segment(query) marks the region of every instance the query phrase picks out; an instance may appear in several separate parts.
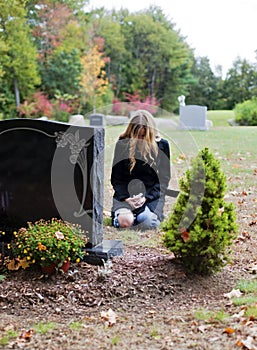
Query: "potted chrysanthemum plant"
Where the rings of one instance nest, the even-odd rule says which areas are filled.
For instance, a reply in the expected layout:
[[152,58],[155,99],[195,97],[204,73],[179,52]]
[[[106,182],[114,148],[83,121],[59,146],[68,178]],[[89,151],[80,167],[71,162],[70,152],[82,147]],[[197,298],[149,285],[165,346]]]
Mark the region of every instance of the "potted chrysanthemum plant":
[[54,218],[48,221],[40,220],[34,223],[28,223],[27,227],[22,227],[16,232],[14,232],[14,238],[11,243],[11,247],[14,259],[26,261],[26,265],[39,264],[44,272],[50,274],[57,270],[55,269],[62,268],[65,272],[68,269],[70,262],[79,262],[85,254],[85,248],[87,241],[85,234],[81,227],[81,226],[68,223]]

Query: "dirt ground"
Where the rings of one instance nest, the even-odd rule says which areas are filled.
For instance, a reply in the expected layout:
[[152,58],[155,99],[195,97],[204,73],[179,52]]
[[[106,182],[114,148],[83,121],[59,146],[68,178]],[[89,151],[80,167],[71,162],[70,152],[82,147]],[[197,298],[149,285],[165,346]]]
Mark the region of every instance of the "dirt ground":
[[244,308],[233,304],[224,294],[231,292],[241,279],[257,279],[257,256],[256,252],[257,242],[257,193],[255,188],[248,191],[230,192],[227,199],[236,205],[238,222],[240,227],[238,238],[233,247],[232,262],[220,272],[210,276],[187,276],[182,265],[161,244],[161,231],[138,232],[136,238],[125,231],[118,231],[111,227],[104,226],[105,239],[123,239],[124,256],[112,258],[112,266],[104,268],[83,263],[72,265],[68,274],[60,273],[50,277],[42,275],[41,271],[36,268],[11,272],[0,284],[0,349],[47,349],[51,350],[78,349],[128,349],[132,350],[159,349],[257,349],[257,317],[244,317]]

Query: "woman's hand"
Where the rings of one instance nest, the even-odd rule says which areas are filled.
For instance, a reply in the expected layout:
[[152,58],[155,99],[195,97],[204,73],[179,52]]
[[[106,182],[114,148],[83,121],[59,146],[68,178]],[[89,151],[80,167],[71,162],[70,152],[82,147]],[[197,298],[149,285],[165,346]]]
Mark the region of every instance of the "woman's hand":
[[139,193],[141,194],[135,195],[137,196],[130,197],[124,200],[131,206],[132,209],[136,209],[142,207],[144,204],[146,200],[146,199],[143,195],[143,194]]

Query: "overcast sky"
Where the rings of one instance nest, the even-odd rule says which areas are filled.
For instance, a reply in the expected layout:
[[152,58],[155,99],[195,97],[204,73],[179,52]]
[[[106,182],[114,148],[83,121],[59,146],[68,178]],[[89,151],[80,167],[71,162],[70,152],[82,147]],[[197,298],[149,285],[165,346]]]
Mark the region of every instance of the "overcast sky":
[[162,8],[166,16],[176,25],[175,29],[180,31],[182,35],[186,37],[186,41],[195,51],[195,56],[207,56],[214,70],[216,65],[222,65],[224,75],[228,68],[232,67],[234,60],[238,57],[247,59],[252,64],[255,60],[255,50],[257,50],[257,0],[155,0],[150,1],[144,0],[90,0],[90,5],[95,8],[102,7],[109,9],[113,8],[120,9],[121,7],[126,8],[131,12],[147,8],[151,5],[157,5]]

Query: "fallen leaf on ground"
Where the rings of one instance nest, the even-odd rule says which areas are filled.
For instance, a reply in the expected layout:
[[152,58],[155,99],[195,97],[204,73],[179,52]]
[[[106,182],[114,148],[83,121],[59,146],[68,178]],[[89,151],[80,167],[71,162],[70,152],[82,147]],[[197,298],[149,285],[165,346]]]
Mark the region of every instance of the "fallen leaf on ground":
[[30,265],[30,264],[27,260],[26,258],[22,259],[20,259],[16,258],[16,259],[11,260],[8,264],[7,266],[8,270],[12,271],[16,271],[17,270],[21,267],[24,269],[28,268]]
[[229,334],[233,334],[235,331],[235,329],[228,327],[226,327],[224,331],[224,333]]
[[212,327],[213,326],[209,325],[202,325],[197,328],[203,333],[206,333],[204,332]]
[[34,330],[32,329],[24,331],[20,334],[19,338],[24,340],[29,341],[31,337],[34,333]]
[[241,340],[242,344],[243,344],[243,346],[250,350],[256,350],[257,348],[257,346],[256,348],[253,344],[253,337],[249,336],[248,336],[246,340]]
[[184,242],[188,241],[190,237],[190,233],[184,228],[181,228],[181,238],[182,238]]
[[232,289],[232,291],[228,293],[225,293],[224,296],[225,297],[230,299],[234,297],[239,297],[243,294],[242,293],[239,289]]
[[239,318],[243,317],[245,313],[245,309],[243,309],[237,314],[233,314],[232,317],[235,318]]
[[116,320],[117,316],[115,312],[110,308],[107,312],[103,311],[101,313],[101,317],[104,321],[105,325],[109,327],[113,326],[116,322]]
[[231,195],[236,196],[239,194],[237,191],[231,191],[231,193],[230,191]]

